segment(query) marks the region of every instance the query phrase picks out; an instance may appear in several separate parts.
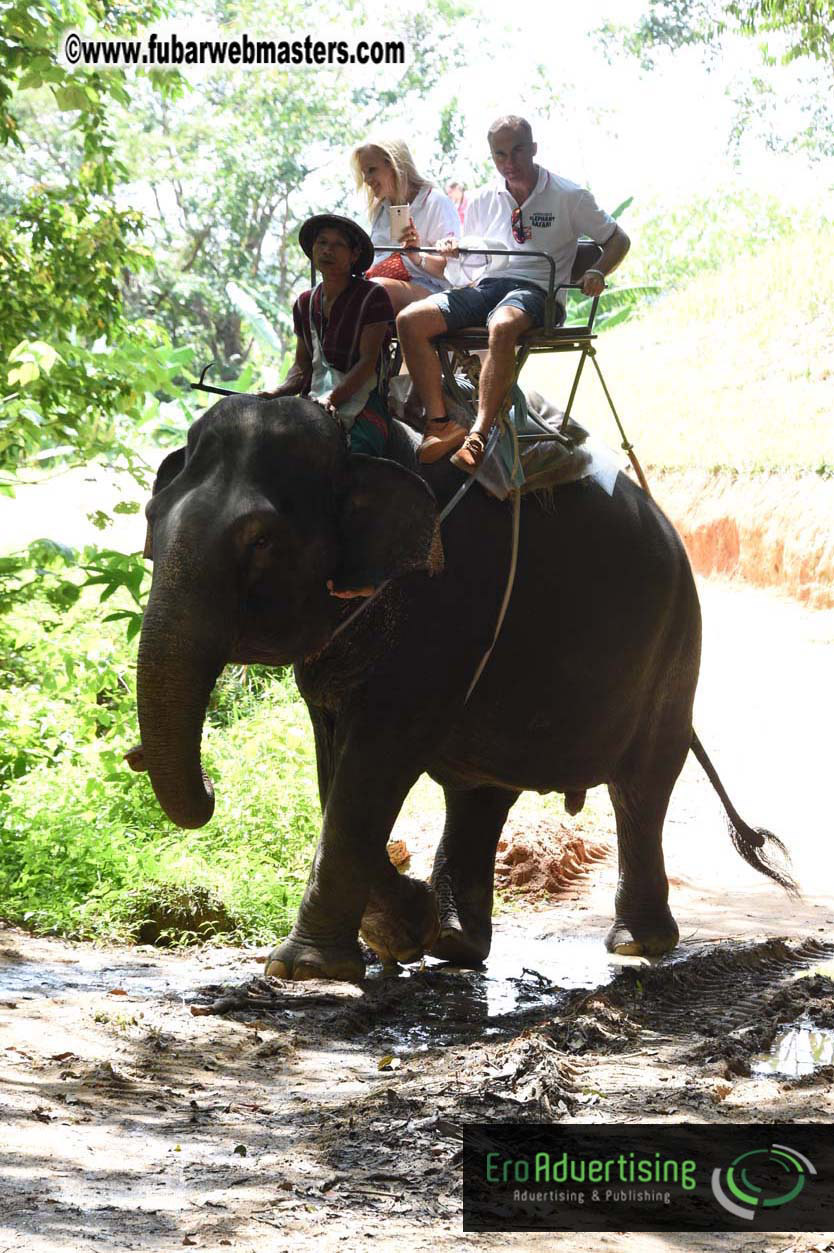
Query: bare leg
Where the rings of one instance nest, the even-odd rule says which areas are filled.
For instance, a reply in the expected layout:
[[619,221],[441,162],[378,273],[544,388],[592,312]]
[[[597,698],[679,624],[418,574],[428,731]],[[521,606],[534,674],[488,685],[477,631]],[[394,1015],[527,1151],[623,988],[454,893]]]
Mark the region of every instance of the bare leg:
[[397,329],[405,360],[426,414],[425,434],[418,453],[419,459],[425,463],[431,463],[451,454],[462,445],[466,437],[466,428],[447,417],[442,382],[442,373],[438,355],[431,341],[434,336],[444,333],[447,328],[444,316],[432,301],[420,301],[406,308],[397,318]]
[[385,289],[391,301],[395,315],[400,313],[406,306],[426,298],[430,293],[426,288],[415,282],[409,282],[382,277],[371,280]]
[[489,323],[489,349],[481,371],[480,379],[478,416],[472,430],[483,435],[487,435],[515,377],[515,351],[519,337],[534,324],[532,318],[521,310],[510,306],[498,310]]
[[437,353],[431,343],[433,337],[444,333],[447,328],[444,316],[434,304],[428,301],[421,301],[408,306],[397,318],[397,333],[402,349],[405,362],[429,420],[446,416],[445,401],[443,393],[441,368]]
[[483,461],[488,434],[515,378],[516,366],[516,348],[520,335],[533,325],[532,319],[520,309],[506,305],[496,311],[489,324],[489,347],[480,375],[478,416],[470,432],[460,448],[451,458],[452,464],[469,473],[475,473]]

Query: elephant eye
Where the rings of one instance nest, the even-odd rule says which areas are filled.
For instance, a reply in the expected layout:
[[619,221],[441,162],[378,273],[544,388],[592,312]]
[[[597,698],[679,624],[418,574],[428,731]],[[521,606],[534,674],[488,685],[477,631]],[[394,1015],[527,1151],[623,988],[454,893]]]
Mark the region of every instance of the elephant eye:
[[252,542],[250,546],[254,549],[261,549],[266,548],[269,544],[268,537],[262,536]]

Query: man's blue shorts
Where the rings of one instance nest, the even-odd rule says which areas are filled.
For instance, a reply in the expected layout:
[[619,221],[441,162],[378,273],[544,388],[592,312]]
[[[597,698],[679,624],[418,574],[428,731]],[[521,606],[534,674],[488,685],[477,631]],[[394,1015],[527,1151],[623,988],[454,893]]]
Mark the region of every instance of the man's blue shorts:
[[[450,332],[469,326],[488,326],[491,315],[499,308],[508,307],[518,308],[531,317],[533,327],[544,324],[546,292],[533,282],[505,277],[485,277],[473,286],[448,290],[429,298],[443,314]],[[564,320],[564,309],[557,301],[556,310],[556,325]]]

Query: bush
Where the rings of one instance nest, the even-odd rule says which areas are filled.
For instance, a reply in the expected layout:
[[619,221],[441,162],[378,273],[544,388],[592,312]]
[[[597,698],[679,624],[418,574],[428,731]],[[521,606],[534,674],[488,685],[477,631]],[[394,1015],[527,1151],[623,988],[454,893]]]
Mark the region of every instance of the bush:
[[306,711],[290,674],[257,667],[231,667],[219,681],[205,727],[203,750],[207,768],[219,781],[217,809],[212,824],[198,832],[180,832],[162,815],[146,775],[135,775],[122,761],[124,751],[137,741],[134,688],[135,644],[127,644],[122,623],[102,621],[102,611],[88,590],[61,616],[35,596],[2,620],[10,658],[0,696],[0,913],[39,931],[129,939],[137,936],[136,892],[145,884],[207,890],[235,922],[237,939],[264,940],[287,932],[301,893],[320,821],[312,735]]

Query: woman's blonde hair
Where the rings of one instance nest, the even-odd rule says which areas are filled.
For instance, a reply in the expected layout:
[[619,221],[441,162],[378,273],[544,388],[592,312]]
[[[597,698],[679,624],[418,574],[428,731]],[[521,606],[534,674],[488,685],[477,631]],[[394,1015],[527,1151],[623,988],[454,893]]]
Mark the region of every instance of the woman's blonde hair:
[[422,189],[433,185],[418,172],[410,151],[405,142],[399,139],[376,138],[359,145],[351,154],[350,161],[357,189],[364,189],[367,198],[369,219],[373,221],[381,202],[375,195],[371,188],[365,184],[360,162],[360,155],[370,149],[378,151],[393,171],[395,180],[395,197],[392,203],[407,204],[409,188]]

